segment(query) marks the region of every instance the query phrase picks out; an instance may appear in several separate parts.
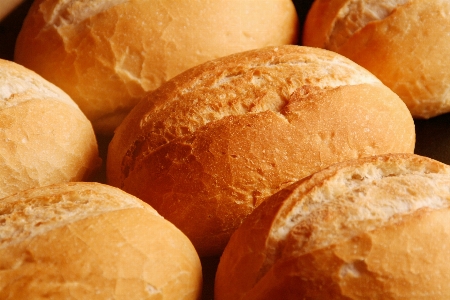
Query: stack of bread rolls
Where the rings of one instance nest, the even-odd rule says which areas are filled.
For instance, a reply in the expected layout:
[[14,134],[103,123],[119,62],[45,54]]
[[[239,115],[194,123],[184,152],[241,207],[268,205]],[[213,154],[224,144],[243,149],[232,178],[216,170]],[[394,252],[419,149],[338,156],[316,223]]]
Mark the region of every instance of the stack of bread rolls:
[[[411,15],[424,24],[446,13],[448,5],[442,1],[315,1],[303,35],[305,46],[289,45],[297,43],[299,20],[292,0],[235,1],[69,0],[35,0],[16,42],[15,63],[0,60],[0,149],[0,299],[52,298],[105,299],[212,299],[212,294],[203,294],[215,278],[215,299],[363,299],[384,297],[393,299],[448,298],[446,263],[449,231],[446,221],[450,166],[414,154],[416,137],[413,117],[427,118],[446,112],[445,81],[446,58],[436,48],[445,49],[445,42],[434,41],[439,33],[445,32],[447,21],[441,22],[436,30],[422,31],[412,25],[418,36],[433,44],[428,57],[445,67],[421,59],[426,46],[415,46],[403,32]],[[202,276],[202,264],[221,255],[219,269]],[[105,174],[98,176],[99,148]],[[386,35],[388,27],[396,29],[392,39]],[[411,47],[407,56],[398,45]],[[380,50],[383,41],[392,51]],[[396,62],[404,68],[390,69]]]
[[[215,1],[207,3],[200,1],[71,1],[35,0],[31,8],[16,42],[15,61],[24,66],[18,72],[19,83],[5,71],[5,81],[1,82],[3,117],[0,129],[6,143],[1,154],[1,175],[6,187],[0,187],[3,219],[0,225],[0,263],[6,271],[1,274],[1,297],[6,299],[50,297],[62,298],[117,299],[150,298],[199,299],[201,291],[201,270],[197,254],[187,238],[148,207],[125,193],[119,193],[111,187],[78,183],[53,185],[59,182],[92,180],[91,175],[100,164],[95,132],[102,142],[110,142],[101,135],[109,135],[144,94],[179,73],[202,62],[236,52],[265,46],[297,43],[298,20],[294,5],[290,0],[268,1],[233,1]],[[31,68],[46,80],[33,73],[36,78],[28,74]]]
[[298,36],[298,18],[292,0],[217,0],[208,2],[197,0],[171,1],[139,0],[36,0],[27,15],[16,43],[15,61],[35,71],[67,92],[92,122],[96,132],[110,135],[123,118],[147,91],[154,90],[162,83],[183,71],[205,61],[233,53],[265,46],[296,43]]
[[182,230],[192,240],[200,256],[219,255],[228,241],[229,237],[247,215],[267,197],[293,182],[336,162],[360,157],[392,152],[413,152],[415,141],[414,123],[410,113],[400,98],[366,70],[342,56],[326,50],[291,45],[291,46],[268,47],[239,53],[207,62],[180,74],[151,93],[136,106],[117,129],[109,147],[107,161],[108,184],[119,187],[151,204],[156,210]]
[[95,134],[90,122],[70,97],[60,89],[30,70],[11,61],[0,60],[0,270],[0,299],[112,299],[200,299],[202,291],[202,269],[198,255],[189,239],[177,228],[144,202],[120,190],[104,184],[83,181],[92,180],[101,163]]

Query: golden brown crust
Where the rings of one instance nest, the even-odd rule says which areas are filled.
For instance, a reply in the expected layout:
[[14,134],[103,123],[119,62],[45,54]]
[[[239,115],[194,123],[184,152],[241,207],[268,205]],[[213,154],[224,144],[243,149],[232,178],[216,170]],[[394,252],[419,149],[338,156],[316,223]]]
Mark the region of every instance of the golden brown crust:
[[2,178],[0,185],[0,198],[29,188],[64,182],[89,180],[101,163],[99,156],[96,138],[91,123],[67,94],[35,73],[12,62],[0,60],[0,178]]
[[28,191],[0,201],[1,220],[0,230],[11,233],[14,238],[7,242],[0,240],[0,265],[2,269],[0,276],[0,298],[5,299],[28,299],[46,297],[70,299],[162,299],[200,299],[202,278],[200,261],[190,241],[174,226],[160,216],[150,207],[138,199],[110,186],[93,183],[70,183]]
[[234,55],[204,64],[181,74],[151,94],[134,109],[117,130],[109,148],[107,163],[108,183],[121,188],[148,202],[164,216],[176,224],[192,241],[201,255],[211,255],[220,253],[232,232],[249,213],[267,197],[285,186],[337,161],[388,152],[413,152],[415,140],[414,125],[410,114],[402,101],[367,71],[329,51],[292,46],[266,48]]
[[[447,94],[447,83],[450,79],[447,71],[450,64],[450,59],[447,54],[449,47],[446,40],[441,37],[450,31],[450,22],[446,16],[450,13],[450,4],[446,1],[437,0],[429,1],[412,0],[378,1],[361,0],[361,1],[316,1],[308,16],[305,27],[303,44],[310,46],[319,46],[339,53],[349,58],[369,70],[397,94],[406,104],[415,118],[430,118],[450,111],[450,101]],[[372,12],[367,6],[373,1],[379,10],[382,5],[393,4],[374,20],[362,22],[355,28],[354,20],[363,19]],[[366,8],[359,10],[353,7],[353,18],[343,19],[337,29],[338,17],[350,2],[357,6]],[[315,28],[319,20],[323,22],[321,31],[316,33]],[[336,36],[341,38],[333,38],[331,31]]]
[[6,60],[0,59],[0,80],[1,84],[0,89],[0,109],[5,109],[36,98],[36,97],[47,98],[64,103],[75,109],[79,108],[72,99],[62,90],[53,84],[45,80],[40,76],[34,72],[18,64]]
[[322,89],[339,87],[344,85],[371,84],[379,84],[379,80],[365,70],[348,60],[329,51],[292,46],[270,47],[233,55],[208,62],[184,72],[146,97],[127,117],[116,131],[110,149],[113,153],[109,158],[109,181],[115,185],[121,185],[124,156],[132,156],[135,149],[143,148],[149,153],[158,147],[178,137],[190,134],[203,125],[230,115],[240,115],[253,112],[255,113],[270,110],[277,112],[283,107],[296,89],[308,85]]
[[441,242],[450,230],[445,220],[449,215],[448,188],[450,181],[450,167],[430,159],[411,154],[390,154],[337,164],[300,181],[268,199],[250,215],[232,237],[221,259],[216,277],[216,299],[271,299],[275,294],[287,300],[302,297],[338,299],[367,299],[382,295],[388,299],[420,299],[425,296],[443,300],[450,293],[442,287],[447,278],[441,277],[448,254]]
[[239,1],[221,0],[204,3],[200,1],[132,0],[97,1],[38,0],[31,8],[18,37],[15,53],[15,60],[40,74],[66,91],[78,104],[94,125],[95,130],[109,135],[146,92],[156,89],[159,85],[183,71],[200,63],[236,52],[272,45],[295,44],[298,36],[298,20],[292,0],[264,0],[255,5],[254,1]]
[[[313,47],[325,48],[327,42],[331,33],[331,29],[338,14],[342,6],[350,2],[350,0],[314,0],[309,10],[303,25],[302,40],[302,45]],[[320,15],[316,12],[323,12]]]
[[6,17],[16,8],[24,1],[22,0],[5,0],[0,3],[0,21],[4,19]]
[[0,111],[0,138],[2,142],[0,148],[0,177],[3,178],[0,188],[0,198],[4,197],[29,188],[64,182],[89,180],[99,166],[100,160],[95,136],[91,125],[82,112],[56,100],[48,99],[28,101],[12,108],[4,109]]

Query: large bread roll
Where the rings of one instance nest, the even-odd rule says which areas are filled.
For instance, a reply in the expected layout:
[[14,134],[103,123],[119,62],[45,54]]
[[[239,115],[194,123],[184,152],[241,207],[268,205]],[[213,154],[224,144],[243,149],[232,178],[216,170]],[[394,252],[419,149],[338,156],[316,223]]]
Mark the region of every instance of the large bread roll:
[[61,90],[32,71],[10,61],[0,60],[0,198],[29,188],[63,182],[89,180],[101,162],[99,157],[97,143],[91,123],[68,95]]
[[199,299],[201,294],[202,277],[200,260],[191,243],[185,235],[169,222],[165,220],[152,208],[138,199],[118,189],[97,183],[69,183],[28,190],[0,200],[0,299],[192,299]]
[[449,267],[450,245],[450,207],[450,167],[431,159],[411,154],[392,154],[341,163],[317,173],[292,185],[269,198],[250,215],[233,235],[222,256],[217,271],[215,286],[215,299],[439,299],[450,299],[450,276]]
[[29,12],[16,43],[15,60],[38,73],[64,90],[74,99],[92,122],[97,132],[110,134],[145,92],[155,89],[162,83],[183,71],[205,61],[233,53],[265,46],[296,43],[298,36],[298,18],[292,0],[216,0],[212,1],[194,0],[173,1],[169,0],[36,0]]
[[325,50],[295,46],[283,46],[258,49],[221,58],[190,69],[166,83],[137,105],[118,128],[109,146],[107,165],[108,182],[146,201],[183,231],[192,240],[201,256],[221,253],[229,237],[245,217],[268,196],[289,184],[333,163],[352,158],[390,152],[413,152],[415,140],[414,124],[411,115],[402,101],[369,72],[344,57]]
[[450,111],[450,96],[448,92],[450,60],[450,44],[446,37],[450,31],[450,1],[441,0],[316,0],[308,14],[304,27],[303,36],[303,45],[328,49],[339,53],[349,58],[369,70],[396,93],[406,104],[415,118],[428,118],[445,113]]

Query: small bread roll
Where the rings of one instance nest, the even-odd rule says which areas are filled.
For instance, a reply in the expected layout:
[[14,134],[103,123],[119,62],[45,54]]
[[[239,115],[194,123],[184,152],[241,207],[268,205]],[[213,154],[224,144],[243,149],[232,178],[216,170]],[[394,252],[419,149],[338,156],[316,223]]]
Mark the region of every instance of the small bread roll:
[[0,60],[0,198],[29,188],[48,185],[63,182],[89,180],[101,163],[99,156],[96,138],[91,124],[75,103],[67,94],[32,71],[10,61]]
[[109,146],[107,161],[108,184],[119,187],[151,204],[156,210],[182,230],[192,241],[201,256],[220,254],[232,233],[246,216],[268,196],[296,181],[331,164],[348,159],[390,152],[413,152],[415,141],[414,122],[404,103],[390,90],[369,72],[340,55],[325,50],[296,46],[281,46],[253,50],[217,59],[191,69],[167,82],[137,105],[118,128]]
[[215,281],[215,299],[439,299],[450,299],[450,276],[449,267],[450,245],[450,207],[450,166],[428,158],[410,154],[389,154],[381,156],[366,158],[334,165],[294,184],[269,198],[250,215],[233,235],[220,260]]
[[446,37],[450,31],[450,1],[440,0],[316,0],[308,14],[304,27],[303,36],[303,45],[325,48],[342,54],[369,70],[397,94],[406,104],[415,118],[430,118],[450,111],[450,95],[448,91],[448,85],[450,81],[450,44]]
[[28,190],[0,200],[0,299],[7,299],[135,299],[199,299],[201,294],[202,278],[200,260],[191,243],[185,235],[169,222],[165,220],[152,208],[138,199],[118,189],[98,183],[68,183]]
[[237,52],[271,45],[296,44],[298,37],[298,18],[292,0],[216,0],[212,1],[190,0],[177,1],[169,0],[36,0],[29,12],[16,43],[15,60],[38,73],[64,90],[74,99],[93,124],[96,132],[112,135],[114,129],[131,109],[146,92],[156,89],[162,83],[189,68],[209,60]]

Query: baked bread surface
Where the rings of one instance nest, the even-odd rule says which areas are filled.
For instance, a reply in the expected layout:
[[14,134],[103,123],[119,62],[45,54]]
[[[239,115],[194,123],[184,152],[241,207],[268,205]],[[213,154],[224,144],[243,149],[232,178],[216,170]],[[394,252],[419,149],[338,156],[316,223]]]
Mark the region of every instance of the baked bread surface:
[[0,198],[30,188],[71,181],[83,181],[90,180],[101,164],[96,137],[92,125],[76,104],[66,93],[37,74],[26,68],[10,61],[0,60],[0,179]]
[[292,0],[261,0],[256,2],[249,0],[219,0],[206,2],[197,0],[176,1],[134,0],[37,0],[33,4],[18,36],[15,49],[15,61],[35,71],[67,92],[92,122],[96,132],[111,135],[117,126],[146,92],[156,89],[164,82],[185,70],[203,62],[233,53],[271,45],[296,44],[298,37],[298,18]]
[[200,261],[192,244],[185,235],[169,222],[165,220],[150,206],[138,199],[118,189],[100,183],[67,183],[36,189],[31,189],[3,199],[0,202],[0,293],[0,299],[199,299],[201,294],[202,278]]
[[449,199],[450,167],[434,160],[411,154],[390,154],[349,161],[334,165],[296,183],[269,198],[254,211],[233,235],[221,258],[216,276],[215,299],[378,299],[446,299],[450,294],[448,283],[448,237],[450,230],[447,220],[450,214]]
[[411,115],[402,101],[370,73],[342,56],[325,50],[296,46],[282,46],[253,50],[214,60],[191,69],[174,78],[149,95],[137,105],[117,129],[108,149],[107,168],[108,183],[121,188],[151,204],[154,208],[188,235],[201,255],[220,253],[231,233],[249,213],[267,197],[285,186],[335,162],[358,157],[391,152],[413,152],[415,141],[414,124]]
[[306,19],[303,32],[303,45],[324,48],[342,54],[370,71],[397,94],[406,104],[415,118],[427,119],[450,111],[450,101],[447,90],[450,75],[447,71],[450,65],[450,46],[445,37],[450,30],[450,22],[447,16],[450,12],[450,2],[440,0],[425,1],[417,0],[360,0],[356,1],[342,0],[317,0],[313,4]]

